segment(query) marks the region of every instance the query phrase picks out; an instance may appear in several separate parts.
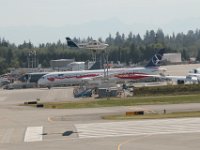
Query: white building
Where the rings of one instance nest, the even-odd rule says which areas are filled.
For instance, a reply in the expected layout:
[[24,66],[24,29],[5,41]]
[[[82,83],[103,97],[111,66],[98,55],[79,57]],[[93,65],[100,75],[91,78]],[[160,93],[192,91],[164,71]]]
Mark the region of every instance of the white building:
[[174,63],[178,63],[182,62],[181,57],[181,53],[165,53],[163,56],[163,60],[167,60],[169,62]]
[[50,63],[52,69],[55,70],[61,71],[64,70],[68,70],[68,65],[76,60],[72,59],[59,59],[57,60],[51,60]]
[[85,62],[73,62],[67,65],[69,66],[66,67],[70,68],[68,69],[73,71],[80,70],[85,70]]

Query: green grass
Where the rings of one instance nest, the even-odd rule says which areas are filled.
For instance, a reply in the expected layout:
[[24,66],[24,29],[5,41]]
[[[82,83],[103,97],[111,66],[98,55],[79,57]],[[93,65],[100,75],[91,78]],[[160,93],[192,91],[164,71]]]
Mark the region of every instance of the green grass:
[[200,117],[200,113],[199,111],[195,111],[193,112],[178,112],[163,114],[152,114],[136,115],[131,116],[121,115],[110,115],[101,117],[104,119],[111,120],[132,120],[147,119],[159,119],[174,118],[179,118],[194,117]]
[[131,106],[138,105],[157,104],[171,104],[190,103],[200,103],[200,94],[193,94],[191,95],[184,95],[162,96],[151,96],[139,97],[121,98],[110,98],[109,100],[105,99],[91,100],[86,101],[86,100],[81,101],[69,102],[60,102],[54,103],[56,102],[48,103],[44,103],[44,107],[47,108],[65,109],[78,108],[90,108],[103,107],[122,106]]
[[143,87],[135,88],[135,95],[141,96],[146,95],[161,95],[159,94],[166,95],[164,94],[170,95],[174,95],[189,94],[193,94],[197,93],[196,94],[200,93],[200,84],[183,84],[181,85],[171,85],[159,86],[147,87]]

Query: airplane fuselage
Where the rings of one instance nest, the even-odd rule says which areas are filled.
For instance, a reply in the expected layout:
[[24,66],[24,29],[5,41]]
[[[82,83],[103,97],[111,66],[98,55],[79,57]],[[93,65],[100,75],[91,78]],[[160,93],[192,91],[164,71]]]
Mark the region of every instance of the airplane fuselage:
[[[94,79],[99,77],[102,78],[104,77],[107,72],[107,70],[101,69],[97,70],[92,70],[74,71],[56,72],[50,73],[46,75],[39,79],[38,84],[41,85],[51,86],[51,85],[70,84],[79,84],[83,83],[83,81]],[[117,82],[117,81],[126,80],[134,80],[146,78],[147,76],[144,75],[149,75],[158,74],[159,70],[159,68],[157,67],[138,67],[136,68],[124,68],[112,69],[108,69],[108,77]]]
[[79,49],[80,48],[92,50],[105,50],[108,46],[108,44],[97,42],[89,42],[91,43],[86,43],[78,44]]

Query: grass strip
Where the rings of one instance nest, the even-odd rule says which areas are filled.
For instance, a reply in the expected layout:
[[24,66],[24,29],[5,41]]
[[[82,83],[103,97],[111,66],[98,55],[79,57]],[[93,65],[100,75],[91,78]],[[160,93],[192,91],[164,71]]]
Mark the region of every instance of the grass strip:
[[145,105],[154,104],[152,105],[159,104],[171,104],[190,103],[199,103],[200,101],[200,94],[193,94],[191,95],[184,95],[162,96],[153,96],[139,97],[121,98],[110,98],[109,100],[105,99],[91,100],[87,100],[71,102],[55,102],[43,103],[45,108],[67,109],[78,108],[89,108],[104,107],[123,106]]
[[196,111],[192,112],[176,112],[164,114],[152,114],[136,115],[129,116],[123,115],[110,115],[104,116],[101,118],[108,120],[136,120],[151,119],[159,119],[174,118],[179,118],[194,117],[200,117],[200,113],[199,111]]

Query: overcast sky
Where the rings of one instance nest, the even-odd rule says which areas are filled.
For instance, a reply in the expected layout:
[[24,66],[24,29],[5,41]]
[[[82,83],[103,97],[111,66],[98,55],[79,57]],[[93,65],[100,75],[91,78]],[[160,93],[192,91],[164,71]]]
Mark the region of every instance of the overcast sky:
[[[18,43],[25,40],[30,40],[36,43],[41,42],[45,42],[54,40],[63,39],[65,35],[69,33],[70,36],[77,36],[85,37],[89,36],[102,37],[118,30],[122,32],[128,32],[126,28],[131,31],[135,24],[135,27],[138,31],[133,30],[133,33],[137,32],[140,33],[151,29],[160,28],[167,32],[180,32],[180,29],[185,30],[200,28],[200,0],[0,0],[0,37],[3,37],[11,42]],[[92,28],[91,33],[89,29],[84,29],[85,33],[81,30],[81,26]],[[116,25],[112,32],[103,28],[109,29]],[[99,30],[96,25],[97,23],[101,25]],[[76,25],[76,29],[72,27]],[[58,33],[55,33],[57,29]],[[66,33],[60,33],[64,31]],[[42,40],[43,37],[46,40]],[[38,31],[36,35],[36,31]]]

